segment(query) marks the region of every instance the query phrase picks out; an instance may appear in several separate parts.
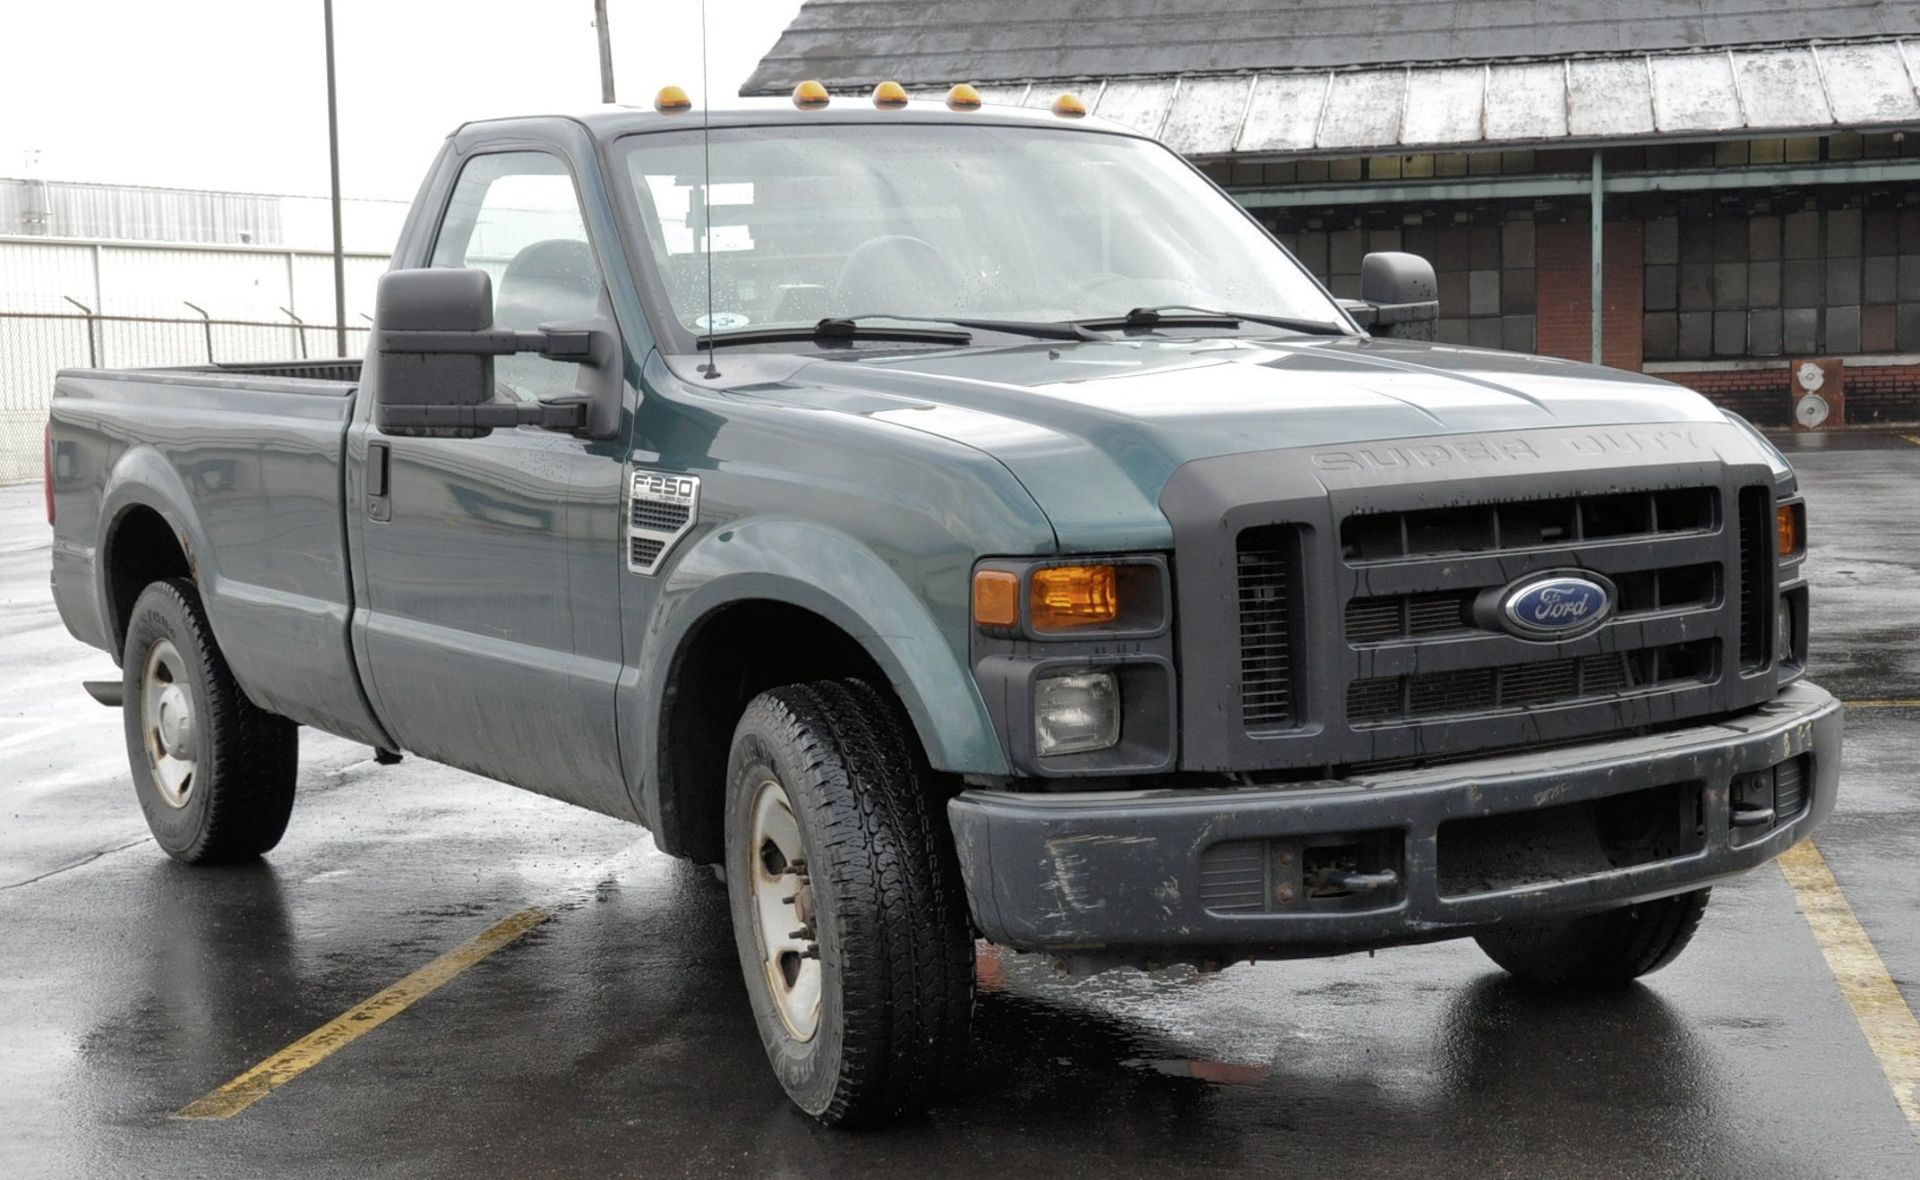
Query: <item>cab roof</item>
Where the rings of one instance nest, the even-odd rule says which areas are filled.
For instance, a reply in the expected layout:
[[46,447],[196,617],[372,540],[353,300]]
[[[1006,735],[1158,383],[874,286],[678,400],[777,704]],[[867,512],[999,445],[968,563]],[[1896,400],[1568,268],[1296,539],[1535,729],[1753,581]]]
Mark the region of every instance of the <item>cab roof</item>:
[[826,108],[800,109],[788,98],[727,98],[703,112],[696,98],[694,109],[663,114],[646,105],[608,104],[573,112],[551,112],[473,120],[461,125],[455,132],[490,124],[548,118],[564,119],[581,124],[599,140],[648,131],[696,129],[704,124],[714,128],[775,125],[870,124],[905,122],[928,124],[1024,126],[1076,129],[1145,138],[1139,131],[1116,122],[1091,116],[1065,117],[1054,115],[1050,109],[986,104],[974,110],[954,111],[947,107],[942,96],[913,96],[905,106],[888,109],[877,108],[865,93],[835,95]]

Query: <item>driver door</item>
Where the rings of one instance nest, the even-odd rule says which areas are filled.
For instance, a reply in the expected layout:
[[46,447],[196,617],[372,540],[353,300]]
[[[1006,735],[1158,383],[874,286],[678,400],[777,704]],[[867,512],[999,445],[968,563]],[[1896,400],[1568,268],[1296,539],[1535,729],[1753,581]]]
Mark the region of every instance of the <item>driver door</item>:
[[[480,439],[388,437],[367,426],[368,466],[385,461],[385,492],[359,505],[368,605],[363,617],[368,677],[390,731],[405,750],[601,810],[626,806],[618,759],[613,698],[620,652],[617,500],[596,493],[622,469],[619,445],[531,427],[499,429]],[[583,319],[606,307],[604,284],[568,162],[543,150],[474,153],[463,165],[435,238],[432,266],[483,268],[493,276],[495,324],[518,329]],[[573,392],[578,367],[529,355],[501,359],[496,366],[496,396],[540,400]]]

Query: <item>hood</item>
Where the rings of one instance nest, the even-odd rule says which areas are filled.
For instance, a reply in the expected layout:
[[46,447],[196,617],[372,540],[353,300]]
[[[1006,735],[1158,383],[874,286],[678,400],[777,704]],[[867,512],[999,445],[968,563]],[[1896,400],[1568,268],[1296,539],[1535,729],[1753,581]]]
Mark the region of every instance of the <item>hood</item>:
[[737,388],[737,392],[805,407],[862,414],[950,439],[989,453],[1008,467],[1038,501],[1066,549],[1156,547],[1171,540],[1156,500],[1172,472],[1191,459],[1282,448],[1533,428],[1727,421],[1720,411],[1691,391],[1653,378],[1556,359],[1385,339],[1316,337],[1284,340],[1150,338],[960,350],[860,360],[813,359],[789,366],[780,377]]

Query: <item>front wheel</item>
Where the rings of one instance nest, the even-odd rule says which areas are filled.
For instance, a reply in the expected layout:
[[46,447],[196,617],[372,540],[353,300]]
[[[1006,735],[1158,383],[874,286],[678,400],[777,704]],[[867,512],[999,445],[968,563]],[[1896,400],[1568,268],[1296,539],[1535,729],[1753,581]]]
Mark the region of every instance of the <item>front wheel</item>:
[[171,857],[189,864],[243,861],[254,858],[277,845],[289,821],[297,771],[297,727],[290,721],[257,708],[241,691],[217,645],[194,584],[184,578],[151,583],[139,596],[130,615],[123,658],[123,706],[126,742],[136,793],[156,841]]
[[830,1125],[867,1122],[924,1107],[960,1070],[968,1043],[973,981],[972,941],[957,869],[926,770],[893,704],[861,681],[823,681],[771,690],[753,699],[737,727],[729,759],[726,811],[726,872],[736,943],[761,1038],[781,1086],[800,1109]]
[[1673,961],[1691,941],[1707,906],[1711,889],[1701,889],[1684,894],[1653,900],[1574,919],[1492,931],[1475,938],[1484,952],[1498,965],[1522,980],[1543,985],[1588,988],[1618,988]]

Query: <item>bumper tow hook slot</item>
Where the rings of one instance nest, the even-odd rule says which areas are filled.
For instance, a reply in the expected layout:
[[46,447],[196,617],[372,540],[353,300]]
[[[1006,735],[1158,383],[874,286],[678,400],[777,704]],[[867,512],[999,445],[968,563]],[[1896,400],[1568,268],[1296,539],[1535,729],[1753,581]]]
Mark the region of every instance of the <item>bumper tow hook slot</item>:
[[1399,883],[1399,874],[1393,870],[1384,870],[1369,872],[1337,870],[1329,873],[1326,879],[1328,884],[1342,891],[1358,894],[1369,894],[1394,888]]
[[1735,827],[1769,826],[1775,821],[1775,808],[1760,806],[1737,806],[1731,810],[1730,823]]

